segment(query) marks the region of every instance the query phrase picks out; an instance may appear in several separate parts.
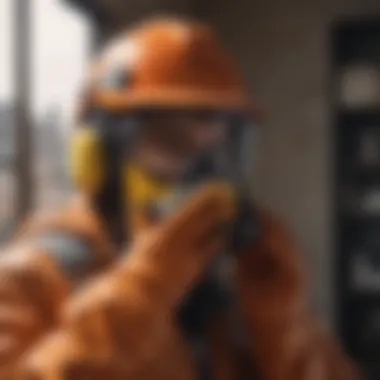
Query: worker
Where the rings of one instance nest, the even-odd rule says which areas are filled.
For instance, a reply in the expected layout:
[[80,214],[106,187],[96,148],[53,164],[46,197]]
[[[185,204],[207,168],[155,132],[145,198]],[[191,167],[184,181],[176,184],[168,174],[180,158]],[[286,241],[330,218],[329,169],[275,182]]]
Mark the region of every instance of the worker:
[[164,17],[142,22],[119,36],[95,59],[85,83],[79,115],[71,146],[71,172],[77,191],[70,203],[47,214],[32,215],[5,250],[0,259],[0,378],[6,380],[126,379],[141,380],[201,379],[324,380],[355,380],[360,378],[358,371],[331,336],[323,332],[308,309],[306,275],[300,255],[285,226],[271,213],[251,198],[250,182],[254,133],[262,117],[246,92],[236,67],[208,27],[195,21]]

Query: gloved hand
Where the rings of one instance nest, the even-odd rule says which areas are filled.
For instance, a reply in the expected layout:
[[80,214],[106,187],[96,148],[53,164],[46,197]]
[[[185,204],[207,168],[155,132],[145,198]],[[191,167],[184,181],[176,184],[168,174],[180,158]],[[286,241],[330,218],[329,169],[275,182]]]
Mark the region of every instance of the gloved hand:
[[36,248],[29,244],[14,243],[3,252],[0,261],[0,379],[13,379],[13,369],[19,357],[42,335],[58,321],[59,308],[68,293],[68,286],[59,271],[43,252],[39,252]]
[[247,304],[253,315],[257,316],[261,320],[266,320],[274,318],[283,318],[287,312],[294,314],[292,309],[298,309],[305,300],[306,289],[304,268],[301,254],[286,226],[266,210],[262,209],[257,211],[259,229],[257,238],[249,248],[238,259],[238,285],[244,298],[243,305]]
[[[228,187],[212,184],[202,188],[165,220],[157,226],[152,227],[138,237],[125,256],[105,274],[91,282],[71,299],[66,306],[63,326],[57,333],[41,343],[26,361],[20,379],[29,379],[30,372],[39,380],[93,378],[94,365],[87,365],[88,361],[98,361],[104,378],[108,380],[118,379],[121,372],[127,378],[136,378],[135,374],[144,369],[154,371],[145,378],[161,378],[155,371],[159,367],[155,361],[161,354],[171,330],[168,324],[174,316],[174,308],[187,291],[189,287],[201,274],[207,264],[224,244],[226,233],[219,227],[233,216],[233,198]],[[76,368],[82,368],[79,375],[89,377],[68,377],[67,372],[75,355]],[[190,379],[191,375],[188,366],[186,371],[181,371],[171,378]],[[182,355],[180,360],[186,364],[186,358]]]
[[156,226],[154,220],[138,237],[126,257],[121,259],[115,270],[119,273],[132,271],[146,273],[147,280],[154,281],[155,289],[160,289],[163,297],[159,297],[162,304],[175,303],[184,295],[188,288],[192,284],[200,277],[207,265],[223,247],[229,238],[229,223],[233,217],[235,210],[235,200],[231,190],[225,183],[216,182],[205,185],[185,200],[168,216]]

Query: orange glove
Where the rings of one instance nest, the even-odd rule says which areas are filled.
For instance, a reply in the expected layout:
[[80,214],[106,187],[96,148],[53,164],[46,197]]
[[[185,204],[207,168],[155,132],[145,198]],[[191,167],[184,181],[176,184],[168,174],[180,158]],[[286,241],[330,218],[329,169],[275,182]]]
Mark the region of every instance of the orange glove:
[[261,211],[259,216],[260,224],[260,235],[257,240],[247,252],[239,257],[238,268],[238,289],[243,312],[248,344],[252,353],[252,361],[256,363],[261,377],[266,380],[309,380],[313,379],[330,380],[356,380],[360,378],[357,371],[348,358],[341,351],[339,346],[319,331],[308,311],[304,268],[301,261],[301,256],[285,228],[277,219],[267,212]]
[[86,243],[89,255],[88,260],[88,275],[92,270],[101,268],[108,261],[111,254],[109,247],[96,217],[83,200],[75,199],[73,203],[51,213],[40,213],[33,215],[22,227],[8,247],[4,249],[0,257],[0,380],[6,379],[5,372],[9,373],[9,379],[14,379],[12,372],[14,365],[23,352],[44,334],[57,325],[60,320],[61,308],[69,293],[70,288],[73,283],[69,280],[71,268],[77,264],[76,258],[78,253],[75,249],[71,252],[72,246],[68,245],[66,251],[69,257],[62,257],[60,248],[57,253],[54,247],[42,244],[39,238],[48,236],[52,231],[66,233],[69,239],[82,238]]
[[60,306],[67,295],[68,287],[58,270],[43,252],[39,252],[29,247],[15,246],[4,253],[0,261],[0,373],[12,372],[15,362],[30,345],[46,331],[58,322]]
[[[207,264],[224,244],[225,234],[219,227],[232,217],[233,211],[233,199],[228,188],[218,185],[208,185],[192,196],[188,202],[158,226],[154,227],[138,238],[125,257],[105,274],[91,282],[67,303],[65,322],[61,330],[38,346],[26,361],[21,379],[30,379],[24,374],[33,373],[40,379],[68,379],[66,372],[75,367],[77,377],[70,376],[70,380],[81,379],[92,374],[96,367],[95,362],[102,366],[103,377],[109,380],[123,378],[132,378],[160,379],[163,373],[165,379],[174,378],[192,379],[192,374],[184,348],[179,342],[173,346],[173,358],[177,358],[181,368],[172,359],[167,361],[172,372],[160,370],[157,361],[162,359],[162,353],[175,330],[172,321],[175,307],[191,285],[201,274]],[[144,373],[146,377],[139,376]]]

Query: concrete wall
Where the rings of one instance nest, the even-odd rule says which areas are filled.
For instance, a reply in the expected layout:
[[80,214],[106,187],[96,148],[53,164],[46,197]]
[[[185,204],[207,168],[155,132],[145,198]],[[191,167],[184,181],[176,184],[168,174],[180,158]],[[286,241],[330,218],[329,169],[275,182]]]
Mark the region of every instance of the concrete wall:
[[333,234],[331,197],[332,185],[330,178],[331,156],[328,94],[330,65],[328,53],[329,33],[331,23],[336,16],[375,13],[380,13],[380,2],[376,0],[297,0],[248,0],[224,1],[212,0],[202,8],[204,18],[212,22],[231,51],[237,58],[246,77],[249,88],[268,110],[268,119],[261,133],[260,163],[256,180],[257,197],[271,206],[289,223],[296,235],[300,246],[307,256],[313,285],[312,299],[318,313],[327,326],[333,326],[334,312],[333,276],[332,265],[334,252],[332,248]]

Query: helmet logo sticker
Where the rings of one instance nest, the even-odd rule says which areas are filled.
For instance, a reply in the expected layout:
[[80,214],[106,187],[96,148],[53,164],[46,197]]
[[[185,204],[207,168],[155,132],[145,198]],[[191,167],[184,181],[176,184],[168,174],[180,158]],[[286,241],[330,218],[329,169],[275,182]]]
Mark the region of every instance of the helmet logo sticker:
[[138,55],[137,46],[131,39],[127,40],[117,40],[110,45],[104,52],[103,61],[106,67],[110,67],[119,66],[120,64],[127,65],[135,65],[136,61]]
[[112,89],[117,89],[122,88],[130,83],[131,77],[131,68],[133,68],[138,57],[136,45],[132,40],[117,40],[108,47],[104,53],[102,61],[102,69],[103,73],[99,79],[99,84],[100,86]]

